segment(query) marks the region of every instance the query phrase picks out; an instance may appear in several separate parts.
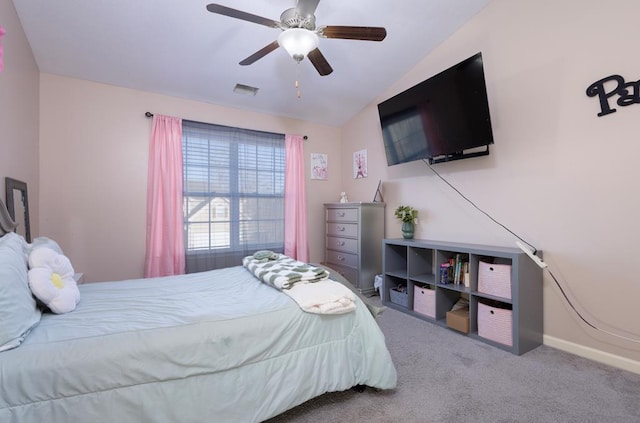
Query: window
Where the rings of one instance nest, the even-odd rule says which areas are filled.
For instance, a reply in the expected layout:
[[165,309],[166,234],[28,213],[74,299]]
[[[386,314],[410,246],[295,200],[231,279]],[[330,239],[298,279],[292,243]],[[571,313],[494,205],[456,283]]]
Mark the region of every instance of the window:
[[183,121],[184,208],[185,224],[185,241],[188,271],[205,270],[202,265],[193,270],[194,257],[200,256],[200,261],[207,261],[206,256],[227,256],[223,264],[207,265],[206,269],[241,264],[241,258],[259,249],[269,249],[282,252],[284,245],[284,199],[285,153],[284,135],[187,121]]

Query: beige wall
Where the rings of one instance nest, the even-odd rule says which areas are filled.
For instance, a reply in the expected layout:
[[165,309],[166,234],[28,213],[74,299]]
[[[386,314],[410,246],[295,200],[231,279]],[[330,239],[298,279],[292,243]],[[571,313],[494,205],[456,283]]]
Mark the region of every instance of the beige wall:
[[38,111],[39,72],[32,53],[11,0],[0,0],[0,25],[5,28],[6,34],[0,41],[3,46],[4,53],[3,57],[4,69],[0,74],[0,197],[5,203],[5,176],[27,182],[30,210],[32,233],[36,232],[38,228],[39,203],[38,198],[38,134],[39,120]]
[[[41,74],[41,136],[40,141],[41,163],[41,234],[56,239],[73,262],[77,271],[83,271],[87,281],[117,280],[142,277],[145,251],[146,193],[148,146],[152,121],[144,116],[146,111],[198,121],[274,132],[306,135],[310,138],[305,144],[310,250],[311,261],[320,261],[323,257],[323,202],[336,200],[339,196],[341,175],[339,163],[340,129],[295,120],[238,110],[128,89],[46,74]],[[329,154],[330,177],[328,181],[309,180],[309,157],[311,152]]]
[[[488,157],[434,165],[434,169],[491,216],[540,249],[553,272],[577,308],[590,321],[602,329],[635,339],[635,343],[592,329],[580,321],[547,273],[544,279],[544,310],[545,342],[569,348],[593,348],[635,360],[640,360],[640,328],[637,302],[640,297],[640,287],[634,264],[640,252],[637,240],[640,229],[640,199],[637,186],[640,174],[639,104],[618,108],[616,113],[598,118],[599,100],[587,97],[584,90],[593,82],[616,73],[631,81],[640,79],[640,57],[635,53],[640,33],[637,18],[640,14],[640,3],[634,0],[601,1],[567,0],[520,1],[496,0],[377,99],[377,103],[478,52],[483,54],[495,143]],[[366,147],[370,158],[368,181],[350,179],[351,164],[343,161],[344,187],[355,200],[368,200],[375,180],[384,180],[388,237],[400,237],[400,225],[392,214],[397,205],[407,203],[420,209],[421,220],[415,236],[421,238],[514,246],[516,238],[473,208],[443,182],[422,162],[386,167],[376,107],[373,103],[343,128],[343,156]]]

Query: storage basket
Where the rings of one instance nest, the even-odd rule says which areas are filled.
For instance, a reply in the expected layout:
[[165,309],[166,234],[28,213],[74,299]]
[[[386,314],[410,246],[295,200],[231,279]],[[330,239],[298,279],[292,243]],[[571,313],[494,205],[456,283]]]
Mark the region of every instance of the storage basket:
[[498,307],[478,302],[477,321],[478,335],[483,338],[509,346],[513,346],[512,314],[512,310]]
[[479,262],[478,279],[478,292],[505,298],[510,299],[512,298],[511,287],[511,270],[512,266],[508,264],[494,264],[481,261]]
[[414,311],[420,314],[430,317],[435,317],[435,290],[420,286],[416,285],[414,288]]
[[398,286],[400,287],[390,289],[390,300],[391,302],[404,307],[408,307],[408,294],[406,291],[406,287],[402,286]]

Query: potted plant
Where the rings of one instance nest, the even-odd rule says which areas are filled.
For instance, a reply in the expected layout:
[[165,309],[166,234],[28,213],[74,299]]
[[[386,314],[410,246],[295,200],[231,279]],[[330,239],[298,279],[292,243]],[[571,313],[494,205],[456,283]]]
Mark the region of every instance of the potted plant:
[[396,208],[395,212],[395,216],[402,221],[402,231],[404,239],[412,239],[414,234],[415,226],[417,223],[418,210],[410,206],[401,205]]

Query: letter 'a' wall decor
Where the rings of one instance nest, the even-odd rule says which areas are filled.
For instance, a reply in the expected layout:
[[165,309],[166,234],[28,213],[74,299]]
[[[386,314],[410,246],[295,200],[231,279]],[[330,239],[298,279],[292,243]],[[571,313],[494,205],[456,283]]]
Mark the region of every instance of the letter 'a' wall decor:
[[622,107],[633,104],[640,103],[640,81],[625,82],[624,78],[619,75],[612,75],[592,83],[586,90],[586,95],[590,97],[598,96],[600,104],[601,112],[596,115],[599,117],[616,112],[617,110],[611,107],[609,103],[610,98],[617,95],[618,97],[616,104]]

